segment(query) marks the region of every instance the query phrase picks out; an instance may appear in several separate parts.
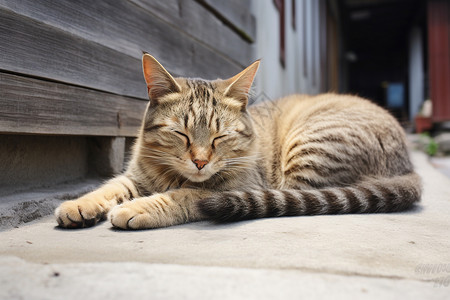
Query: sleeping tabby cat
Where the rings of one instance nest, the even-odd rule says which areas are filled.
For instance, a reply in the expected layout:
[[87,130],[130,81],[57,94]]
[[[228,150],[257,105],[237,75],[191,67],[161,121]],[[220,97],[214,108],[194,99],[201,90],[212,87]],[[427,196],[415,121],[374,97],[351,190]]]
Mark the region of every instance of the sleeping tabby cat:
[[384,110],[368,101],[355,96],[326,94],[316,96],[294,95],[279,100],[270,106],[247,106],[248,94],[259,65],[258,60],[231,79],[210,81],[197,79],[173,78],[150,54],[143,54],[143,69],[150,99],[134,149],[132,159],[125,173],[109,181],[98,189],[76,200],[63,202],[55,213],[59,225],[68,228],[92,226],[109,214],[113,226],[126,229],[154,228],[201,220],[224,222],[269,217],[326,214],[391,212],[405,210],[421,199],[421,183],[409,159],[403,131],[395,119]]

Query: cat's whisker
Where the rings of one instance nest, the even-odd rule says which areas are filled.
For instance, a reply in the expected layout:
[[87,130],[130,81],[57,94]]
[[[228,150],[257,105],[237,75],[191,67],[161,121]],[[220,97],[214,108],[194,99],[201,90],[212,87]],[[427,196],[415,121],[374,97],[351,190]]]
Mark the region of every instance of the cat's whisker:
[[160,175],[163,176],[164,176],[168,173],[172,172],[176,173],[173,175],[177,175],[177,171],[172,167],[174,166],[170,166]]
[[227,163],[226,162],[225,167],[240,167],[253,168],[253,165],[252,164],[236,163]]
[[163,151],[152,148],[148,148],[148,147],[141,146],[140,149],[146,154],[157,154],[161,153],[162,155],[163,156],[176,157],[176,155]]
[[216,176],[217,174],[218,178],[219,176],[223,183],[224,182],[227,180],[219,173],[221,172],[218,172],[215,174]]
[[253,161],[225,161],[225,164],[231,164],[229,165],[234,164],[241,164],[252,163],[255,161],[251,160]]
[[172,163],[168,162],[160,161],[157,160],[152,162],[155,166],[156,165],[167,167],[172,167],[173,165]]
[[224,163],[251,163],[256,161],[253,159],[241,159],[239,160],[223,160]]
[[168,153],[163,151],[152,148],[145,147],[141,147],[141,149],[143,149],[147,151],[156,152],[165,154],[169,154]]
[[223,159],[226,161],[240,160],[251,159],[255,159],[259,156],[255,155],[250,155],[252,156],[246,156],[238,157]]
[[[148,158],[152,158],[158,161],[155,162],[160,163],[164,163],[164,161],[161,161],[162,157],[149,155],[141,155],[141,157]],[[172,158],[170,157],[168,158],[164,158],[167,160],[171,160]]]
[[229,162],[231,161],[226,161],[225,164],[230,165],[242,164],[246,164],[249,165],[254,163],[254,161],[233,161]]
[[243,160],[255,159],[257,157],[237,157],[239,158],[235,158],[223,159],[227,161]]

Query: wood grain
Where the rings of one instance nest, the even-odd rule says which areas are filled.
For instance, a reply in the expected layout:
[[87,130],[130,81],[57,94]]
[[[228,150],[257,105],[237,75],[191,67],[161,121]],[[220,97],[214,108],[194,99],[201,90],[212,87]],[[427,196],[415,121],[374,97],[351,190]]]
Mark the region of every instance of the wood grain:
[[165,1],[143,0],[92,1],[0,0],[0,133],[83,135],[118,136],[135,136],[138,127],[147,102],[147,91],[142,75],[140,58],[143,50],[152,54],[175,76],[201,77],[206,79],[225,78],[235,75],[250,60],[251,46],[197,2],[189,0],[169,0]]
[[171,0],[167,1],[145,0],[130,0],[170,24],[177,27],[181,31],[189,35],[212,48],[236,63],[243,67],[247,66],[251,61],[251,52],[250,43],[242,38],[241,36],[225,24],[198,2],[191,0]]
[[43,134],[101,136],[136,136],[147,102],[136,99],[73,86],[10,74],[0,73],[0,133]]
[[[110,1],[70,1],[66,0],[56,1],[44,0],[40,1],[28,0],[17,1],[11,0],[0,0],[0,6],[6,11],[12,11],[19,15],[27,17],[74,36],[106,47],[125,54],[139,60],[144,50],[154,55],[170,72],[180,76],[190,76],[211,79],[218,77],[228,77],[241,70],[244,65],[248,64],[247,57],[251,50],[250,45],[243,49],[243,44],[236,45],[232,40],[228,41],[230,48],[237,47],[229,55],[227,49],[217,49],[226,37],[222,34],[214,31],[202,37],[203,43],[189,29],[189,33],[184,32],[163,20],[160,16],[164,16],[164,11],[160,14],[157,10],[151,13],[131,1],[122,0]],[[245,53],[246,57],[241,56],[242,63],[237,63],[237,59],[232,58],[233,52],[237,55],[239,51]],[[175,10],[173,17],[175,23],[179,17]],[[225,27],[219,23],[210,26],[218,28]],[[41,30],[37,28],[33,31],[37,33]],[[166,15],[172,7],[166,9]],[[198,14],[197,18],[206,18]],[[160,1],[160,6],[167,1]],[[141,75],[140,66],[137,74]],[[239,37],[235,36],[235,40],[239,41]]]
[[147,97],[147,90],[142,75],[140,59],[135,58],[90,41],[81,38],[17,14],[0,8],[0,69],[46,78],[128,96],[132,96],[144,99]]
[[252,40],[256,39],[255,38],[256,30],[256,22],[254,17],[251,13],[250,4],[250,0],[229,0],[225,1],[221,0],[196,0],[207,7],[212,8],[217,13],[233,27],[236,31]]

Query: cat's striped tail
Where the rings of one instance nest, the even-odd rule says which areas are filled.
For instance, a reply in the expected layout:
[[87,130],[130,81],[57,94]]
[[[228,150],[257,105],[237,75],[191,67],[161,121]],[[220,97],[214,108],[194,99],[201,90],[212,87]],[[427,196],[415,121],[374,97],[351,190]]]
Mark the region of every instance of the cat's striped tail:
[[198,207],[201,213],[208,219],[220,222],[230,222],[249,219],[284,216],[316,215],[323,214],[366,213],[377,213],[401,211],[407,209],[420,200],[421,194],[421,179],[415,172],[405,175],[388,178],[374,179],[368,179],[354,185],[346,187],[336,187],[312,190],[298,190],[294,189],[278,190],[271,190],[233,191],[221,193],[213,197],[203,199],[198,202]]

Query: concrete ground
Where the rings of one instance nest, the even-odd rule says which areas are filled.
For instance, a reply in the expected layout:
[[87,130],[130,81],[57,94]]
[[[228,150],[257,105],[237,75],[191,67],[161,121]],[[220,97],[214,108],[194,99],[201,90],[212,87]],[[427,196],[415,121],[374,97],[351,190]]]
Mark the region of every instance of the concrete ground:
[[60,230],[52,217],[47,217],[24,226],[0,233],[0,299],[121,299],[125,297],[132,299],[268,299],[302,298],[311,299],[333,298],[338,299],[358,298],[375,299],[450,299],[450,179],[434,168],[422,153],[413,152],[412,157],[425,186],[422,203],[409,212],[388,214],[294,217],[257,220],[224,225],[201,222],[161,229],[129,232],[112,229],[108,221],[93,228],[78,230]]

